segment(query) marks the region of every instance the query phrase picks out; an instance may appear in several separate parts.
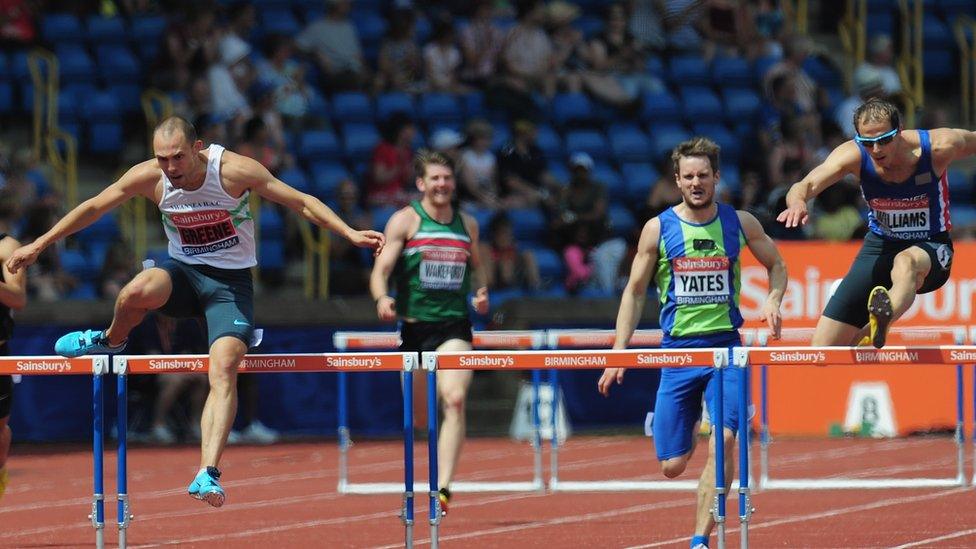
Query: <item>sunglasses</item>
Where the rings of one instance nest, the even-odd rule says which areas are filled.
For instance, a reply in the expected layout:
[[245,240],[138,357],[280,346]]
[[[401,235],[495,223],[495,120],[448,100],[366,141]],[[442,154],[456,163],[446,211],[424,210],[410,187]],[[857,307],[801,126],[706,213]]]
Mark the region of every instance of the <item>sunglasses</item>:
[[884,146],[892,142],[892,141],[899,131],[897,128],[875,137],[864,137],[859,135],[855,135],[854,140],[858,143],[867,147],[870,147],[876,144],[880,146]]

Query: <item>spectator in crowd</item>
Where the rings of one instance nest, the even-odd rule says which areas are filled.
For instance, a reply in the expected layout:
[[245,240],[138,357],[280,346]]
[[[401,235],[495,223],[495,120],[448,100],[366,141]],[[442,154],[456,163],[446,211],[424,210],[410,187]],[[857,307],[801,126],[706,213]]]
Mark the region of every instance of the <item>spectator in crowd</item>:
[[256,24],[256,10],[252,2],[244,1],[240,1],[228,6],[227,12],[228,20],[225,31],[218,41],[218,50],[223,47],[235,47],[246,46],[250,49],[250,39],[254,28]]
[[264,424],[258,417],[260,398],[260,392],[259,381],[262,374],[239,376],[237,385],[240,405],[239,418],[235,424],[244,426],[240,429],[232,429],[228,436],[228,444],[252,444],[265,445],[272,444],[278,441],[280,437],[280,433]]
[[493,20],[494,8],[492,0],[476,0],[473,14],[468,24],[461,29],[461,44],[464,56],[464,67],[462,71],[462,81],[480,87],[486,86],[495,76],[498,64],[498,60],[505,37],[505,33]]
[[487,239],[481,243],[481,256],[489,290],[510,289],[538,290],[541,284],[539,271],[534,254],[529,250],[522,250],[515,239],[511,220],[503,210],[496,214],[489,223]]
[[701,0],[663,0],[660,9],[664,16],[663,20],[667,37],[668,50],[674,53],[701,53],[704,48],[704,42],[700,32],[701,20],[705,15],[708,3]]
[[788,17],[790,2],[783,2],[779,0],[750,0],[747,4],[754,31],[751,47],[748,51],[750,57],[761,57],[765,56],[782,57],[783,53],[782,43],[784,37],[790,33],[792,17]]
[[842,130],[844,135],[849,139],[853,139],[856,133],[853,121],[853,115],[857,108],[869,99],[877,97],[881,98],[885,97],[885,87],[881,72],[869,66],[855,72],[854,81],[855,94],[848,97],[836,108],[834,115],[834,121]]
[[563,189],[559,200],[557,213],[552,226],[554,232],[562,236],[564,244],[563,253],[568,271],[566,284],[569,291],[579,291],[585,286],[589,286],[603,293],[611,293],[616,289],[620,265],[626,253],[626,242],[621,238],[612,236],[609,231],[608,202],[605,186],[591,177],[594,163],[590,155],[584,152],[576,152],[571,155],[569,163],[571,178],[568,186]]
[[855,81],[860,77],[864,79],[873,78],[875,73],[879,74],[882,84],[884,96],[896,95],[902,91],[902,84],[898,73],[894,67],[894,56],[892,38],[886,34],[877,34],[869,42],[867,59],[855,69],[854,76]]
[[430,142],[430,146],[434,151],[439,152],[451,160],[455,167],[455,171],[459,170],[461,159],[461,152],[460,148],[464,143],[464,137],[452,128],[439,128],[431,135]]
[[[278,150],[285,152],[287,147],[285,121],[280,111],[275,107],[275,87],[271,82],[255,81],[248,90],[248,94],[254,119],[259,118],[264,124],[270,144]],[[307,117],[303,119],[293,119],[289,122],[299,127],[315,124]],[[290,160],[287,164],[291,164]]]
[[377,62],[377,73],[373,83],[376,92],[396,91],[419,92],[423,90],[423,59],[415,37],[416,14],[410,9],[396,9],[391,14],[388,32],[381,44]]
[[314,91],[305,81],[304,67],[293,58],[294,48],[292,38],[281,35],[274,35],[265,38],[264,58],[257,63],[257,78],[272,86],[275,109],[281,114],[285,126],[292,129],[301,129]]
[[[188,438],[195,441],[200,439],[200,419],[206,398],[208,387],[207,375],[202,374],[163,374],[156,376],[156,392],[148,441],[158,444],[169,445],[177,442],[177,435],[171,427],[174,423],[188,434]],[[149,317],[147,340],[148,348],[142,349],[148,354],[206,354],[207,346],[203,335],[205,331],[199,318],[176,319],[154,311]],[[177,410],[180,404],[186,404],[188,415],[181,420]],[[181,402],[182,395],[187,395],[186,399]]]
[[[37,261],[28,273],[28,290],[30,295],[43,302],[53,302],[63,298],[79,284],[76,278],[62,268],[59,253],[62,245],[51,247],[39,255]],[[49,199],[39,200],[28,207],[23,233],[19,240],[23,242],[29,242],[48,231],[59,220],[58,205],[60,199],[51,195]]]
[[792,115],[782,118],[780,136],[771,149],[767,159],[767,176],[772,185],[787,185],[799,180],[806,171],[816,160],[816,148],[810,142],[804,117]]
[[413,144],[416,134],[416,128],[413,122],[405,112],[395,112],[384,122],[381,134],[382,140],[375,146],[370,164],[366,198],[368,205],[373,206],[385,205],[399,207],[407,202],[413,180]]
[[637,224],[640,228],[649,220],[655,217],[667,209],[678,204],[681,200],[680,189],[674,183],[672,162],[668,156],[660,162],[659,169],[660,175],[656,181],[652,182],[647,198],[637,217]]
[[549,202],[550,197],[559,185],[548,171],[546,158],[536,142],[537,131],[534,124],[525,120],[518,120],[513,125],[513,137],[511,142],[503,148],[499,155],[499,196],[504,207],[509,208],[533,207]]
[[803,68],[803,63],[809,55],[811,47],[811,43],[808,37],[800,35],[794,35],[787,38],[783,46],[784,58],[770,68],[763,77],[763,84],[767,91],[768,96],[772,95],[772,82],[782,75],[788,75],[792,77],[796,90],[795,103],[802,113],[808,114],[817,112],[819,91],[815,82]]
[[541,0],[517,0],[516,7],[518,16],[516,25],[510,30],[505,39],[500,56],[500,79],[496,85],[489,89],[487,97],[489,105],[510,115],[513,120],[524,119],[538,122],[542,117],[541,109],[533,97],[533,93],[540,92],[549,97],[555,92],[553,45],[543,26],[545,11]]
[[[364,254],[357,248],[348,244],[342,239],[332,239],[330,246],[330,266],[329,289],[331,295],[361,295],[367,292],[372,261],[368,254]],[[352,227],[357,230],[372,229],[373,219],[369,212],[361,208],[359,187],[351,180],[346,178],[337,186],[335,212]]]
[[273,174],[279,173],[289,162],[287,153],[284,149],[275,147],[264,122],[261,118],[256,116],[249,119],[245,126],[243,139],[237,148],[239,154],[255,159],[259,162]]
[[588,67],[588,53],[583,33],[571,24],[579,17],[580,10],[577,6],[560,0],[547,4],[545,11],[545,20],[552,46],[552,63],[555,74],[554,90],[558,89],[568,92],[580,92],[582,88],[582,76]]
[[335,91],[364,89],[370,77],[368,70],[364,61],[362,49],[356,28],[350,20],[351,0],[325,0],[326,15],[309,24],[298,36],[296,40],[297,46],[303,51],[312,55],[321,73],[320,87],[331,92]]
[[109,299],[114,301],[122,287],[137,274],[135,264],[135,258],[131,247],[122,240],[116,240],[108,248],[99,277],[99,296],[103,299]]
[[628,28],[641,48],[660,54],[664,53],[667,47],[667,37],[664,30],[663,21],[664,6],[661,0],[627,0],[626,4],[628,20]]
[[209,7],[203,6],[197,9],[186,10],[185,17],[175,18],[165,32],[162,46],[153,67],[150,71],[153,86],[168,91],[181,91],[186,89],[193,75],[203,73],[215,62],[219,60],[221,56],[218,50],[219,39],[214,10]]
[[37,28],[35,20],[35,2],[28,0],[0,0],[0,46],[23,47],[34,43],[37,37]]
[[471,201],[483,208],[494,209],[500,208],[498,182],[498,163],[495,154],[491,151],[493,128],[487,121],[479,119],[470,121],[466,129],[467,137],[467,146],[462,150],[459,172],[460,185],[462,200]]
[[185,101],[179,102],[174,106],[174,110],[190,119],[213,112],[212,93],[209,80],[203,73],[192,78],[186,96]]
[[461,75],[460,71],[463,60],[461,52],[457,45],[453,19],[448,15],[443,15],[435,21],[433,28],[433,39],[425,45],[422,52],[429,91],[458,93],[468,90],[460,81]]
[[744,2],[736,0],[705,0],[705,12],[699,20],[698,28],[704,39],[704,54],[707,59],[711,59],[718,49],[734,56],[740,56],[746,52],[752,38],[752,22],[749,17],[749,12]]
[[812,236],[817,239],[832,241],[844,241],[863,238],[867,230],[867,226],[857,206],[860,201],[859,191],[855,181],[848,181],[831,187],[817,197],[815,201],[816,215],[814,219]]
[[220,53],[220,61],[210,66],[208,75],[211,91],[211,103],[214,114],[228,121],[230,134],[235,138],[240,135],[244,125],[252,114],[245,92],[253,82],[255,74],[249,56],[251,52],[248,43],[229,41],[221,44]]
[[228,137],[226,123],[218,117],[208,114],[200,114],[194,120],[194,127],[198,128],[199,133],[199,137],[206,145],[215,144],[223,144],[228,142]]
[[627,28],[626,12],[623,3],[615,3],[608,7],[604,30],[590,41],[589,50],[590,70],[584,74],[584,82],[588,91],[597,99],[618,107],[634,107],[638,104],[642,93],[662,91],[665,86],[660,79],[648,73],[644,66],[644,57],[640,45]]

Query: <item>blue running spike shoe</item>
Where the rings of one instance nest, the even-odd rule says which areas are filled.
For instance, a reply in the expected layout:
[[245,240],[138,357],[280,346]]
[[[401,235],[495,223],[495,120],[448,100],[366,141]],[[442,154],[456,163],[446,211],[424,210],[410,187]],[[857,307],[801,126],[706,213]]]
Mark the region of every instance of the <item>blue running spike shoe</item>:
[[115,347],[110,345],[108,339],[101,330],[86,330],[73,332],[67,334],[58,339],[55,345],[55,352],[59,355],[70,358],[80,357],[85,355],[115,353],[121,352],[125,347],[125,342]]
[[219,483],[219,479],[221,475],[220,471],[215,467],[208,467],[204,470],[201,470],[190,484],[188,488],[188,494],[196,499],[205,501],[213,507],[220,507],[224,504],[225,498],[225,493]]

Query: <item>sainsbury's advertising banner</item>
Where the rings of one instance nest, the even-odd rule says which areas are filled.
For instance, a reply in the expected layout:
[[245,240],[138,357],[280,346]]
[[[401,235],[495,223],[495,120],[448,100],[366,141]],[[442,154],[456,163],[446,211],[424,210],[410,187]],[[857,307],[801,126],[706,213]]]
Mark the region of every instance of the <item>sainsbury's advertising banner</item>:
[[[774,433],[824,435],[831,431],[852,430],[852,425],[889,425],[899,434],[954,427],[956,414],[955,402],[956,366],[911,365],[907,366],[845,366],[773,367],[769,369],[769,390],[770,428]],[[834,285],[845,275],[860,247],[860,243],[778,242],[777,245],[787,264],[790,282],[782,305],[783,327],[812,327],[816,325]],[[897,325],[964,325],[976,325],[974,306],[976,291],[976,242],[956,242],[951,278],[939,291],[919,296]],[[766,269],[746,252],[742,269],[741,311],[748,327],[763,327],[758,315],[767,290]],[[759,401],[759,376],[757,371],[753,377],[754,400]],[[966,366],[966,386],[971,388],[971,367]],[[966,403],[972,402],[971,390],[966,390]],[[970,417],[972,405],[966,404],[966,414]],[[876,418],[879,411],[886,417]]]

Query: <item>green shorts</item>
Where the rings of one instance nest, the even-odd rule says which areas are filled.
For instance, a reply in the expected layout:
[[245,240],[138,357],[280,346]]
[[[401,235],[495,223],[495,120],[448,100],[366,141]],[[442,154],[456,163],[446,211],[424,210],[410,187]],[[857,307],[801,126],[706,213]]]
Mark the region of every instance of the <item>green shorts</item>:
[[169,258],[160,267],[168,272],[172,281],[172,292],[169,299],[158,311],[174,318],[204,317],[207,323],[209,344],[224,336],[236,337],[249,346],[253,333],[253,285],[250,269],[224,269],[203,265],[190,265]]
[[943,233],[924,241],[889,241],[869,232],[865,238],[862,247],[849,270],[830,299],[824,311],[824,316],[859,328],[868,324],[867,300],[870,292],[875,286],[891,287],[892,283],[890,275],[895,256],[902,251],[913,246],[918,247],[926,252],[930,256],[931,268],[917,294],[933,292],[943,286],[949,277],[952,263],[953,247],[948,234]]

